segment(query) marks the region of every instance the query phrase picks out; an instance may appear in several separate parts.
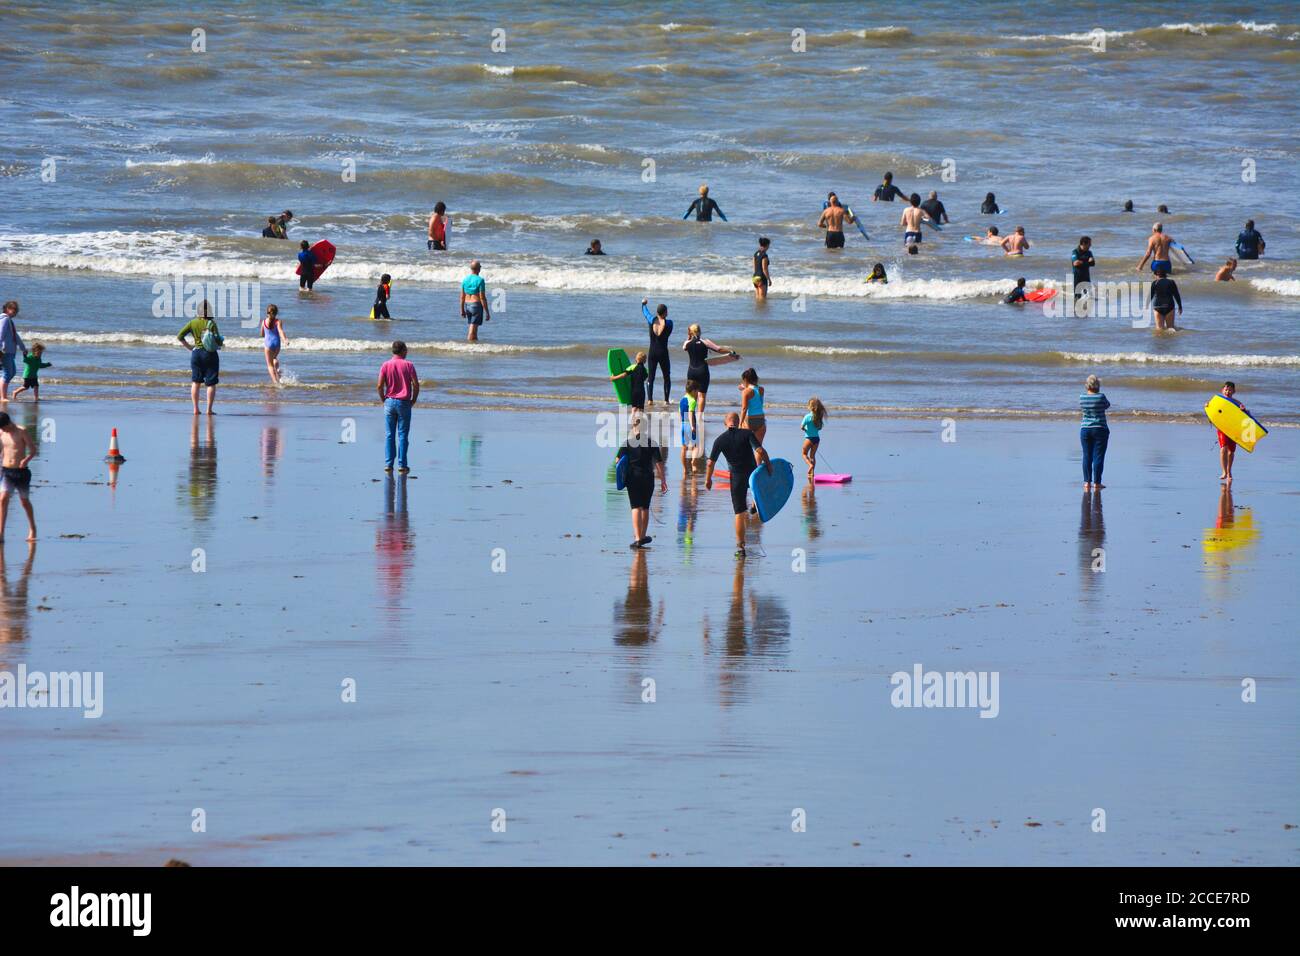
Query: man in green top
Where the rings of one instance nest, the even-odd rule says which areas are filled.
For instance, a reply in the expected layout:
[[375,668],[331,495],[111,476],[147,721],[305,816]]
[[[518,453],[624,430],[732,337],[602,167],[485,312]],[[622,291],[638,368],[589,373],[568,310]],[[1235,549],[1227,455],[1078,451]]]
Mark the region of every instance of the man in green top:
[[470,264],[471,273],[462,282],[460,298],[461,315],[466,318],[468,326],[467,342],[477,342],[478,327],[485,321],[490,321],[485,282],[480,275],[481,265],[478,260],[473,260]]
[[[215,322],[211,317],[208,304],[205,299],[200,315],[189,322],[181,329],[177,337],[182,346],[191,349],[190,363],[191,371],[191,396],[194,415],[199,414],[198,399],[200,385],[206,385],[206,409],[208,415],[212,415],[216,388],[219,378],[219,352],[205,347],[204,334],[208,331],[212,332],[211,344],[220,345],[220,335]],[[186,342],[187,335],[193,338],[193,346]]]

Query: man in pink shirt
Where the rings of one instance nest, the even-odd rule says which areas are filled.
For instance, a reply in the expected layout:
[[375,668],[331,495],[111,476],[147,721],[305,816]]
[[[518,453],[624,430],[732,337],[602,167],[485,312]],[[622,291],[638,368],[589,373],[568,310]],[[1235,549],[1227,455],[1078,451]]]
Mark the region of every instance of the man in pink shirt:
[[410,472],[407,459],[411,410],[419,395],[420,384],[414,365],[406,359],[407,345],[401,340],[394,342],[392,346],[393,357],[380,367],[377,383],[377,392],[384,406],[386,423],[386,455],[385,472],[392,474],[395,457],[398,465],[398,473],[404,475]]

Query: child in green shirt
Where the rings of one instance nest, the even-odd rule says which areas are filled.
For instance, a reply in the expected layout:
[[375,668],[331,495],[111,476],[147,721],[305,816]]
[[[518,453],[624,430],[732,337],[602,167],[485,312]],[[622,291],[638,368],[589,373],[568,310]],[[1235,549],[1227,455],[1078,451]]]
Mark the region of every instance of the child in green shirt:
[[12,393],[12,398],[16,399],[23,391],[32,390],[34,400],[39,401],[39,388],[38,373],[41,368],[51,367],[51,363],[43,362],[42,358],[45,348],[41,342],[35,342],[24,358],[23,385]]

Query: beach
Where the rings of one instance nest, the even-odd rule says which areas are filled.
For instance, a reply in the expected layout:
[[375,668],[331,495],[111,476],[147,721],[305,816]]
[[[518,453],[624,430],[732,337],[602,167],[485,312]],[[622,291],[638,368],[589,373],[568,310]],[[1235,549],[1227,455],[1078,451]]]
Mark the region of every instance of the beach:
[[[39,411],[58,425],[33,467],[41,538],[28,571],[20,535],[6,542],[3,670],[103,672],[103,716],[62,709],[6,710],[0,762],[14,769],[0,798],[4,862],[259,864],[1294,864],[1298,652],[1283,636],[1296,616],[1297,430],[1276,430],[1254,456],[1240,455],[1230,507],[1220,492],[1210,426],[1115,423],[1101,502],[1078,491],[1078,430],[1063,423],[956,421],[955,441],[943,442],[939,420],[828,422],[824,451],[854,482],[796,496],[736,561],[726,492],[683,477],[674,454],[668,493],[653,500],[650,549],[630,552],[627,498],[616,491],[595,415],[415,409],[410,478],[384,479],[377,408],[228,403],[210,420],[177,403],[46,402]],[[891,675],[914,669],[999,673],[999,710],[893,707]],[[113,487],[99,454],[108,420],[118,425],[125,457]],[[797,420],[774,418],[768,444],[774,456],[797,456]],[[1258,682],[1257,702],[1241,701],[1243,678]],[[191,832],[193,809],[206,811],[206,832]],[[1107,811],[1107,832],[1092,832],[1094,809]],[[356,442],[340,442],[346,418],[356,420]],[[791,832],[794,810],[806,811],[806,832]]]

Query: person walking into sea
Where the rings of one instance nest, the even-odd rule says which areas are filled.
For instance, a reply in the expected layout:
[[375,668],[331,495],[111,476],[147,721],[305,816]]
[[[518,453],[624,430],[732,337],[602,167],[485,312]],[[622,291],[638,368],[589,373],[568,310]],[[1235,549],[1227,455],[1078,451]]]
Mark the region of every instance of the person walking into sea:
[[3,544],[5,527],[7,523],[10,497],[17,494],[28,519],[29,529],[28,542],[36,541],[36,524],[29,494],[31,475],[29,464],[36,454],[37,447],[24,428],[13,423],[8,414],[0,412],[0,512],[0,545]]
[[[695,383],[698,397],[697,423],[702,422],[707,400],[710,375],[710,366],[739,360],[740,356],[733,350],[720,346],[708,339],[702,337],[701,328],[698,324],[693,324],[688,327],[688,338],[682,347],[690,356],[686,379]],[[710,358],[709,352],[721,353],[718,357]]]
[[920,244],[922,240],[921,222],[931,220],[921,208],[919,194],[914,193],[910,198],[908,207],[904,209],[898,224],[904,228],[903,243],[908,246]]
[[1091,287],[1090,272],[1091,268],[1095,266],[1095,258],[1091,250],[1091,238],[1087,235],[1080,237],[1078,244],[1071,254],[1071,261],[1074,292],[1074,299],[1076,303],[1084,296],[1090,294]]
[[404,341],[393,341],[391,350],[393,356],[380,367],[377,383],[377,393],[384,407],[386,431],[384,472],[391,474],[396,461],[398,474],[405,475],[410,471],[408,460],[409,434],[412,409],[420,394],[420,383],[415,367],[407,358],[407,347]]
[[259,331],[263,334],[264,354],[269,375],[272,383],[277,385],[281,384],[281,376],[278,355],[282,346],[287,344],[287,337],[284,333],[281,319],[278,314],[278,307],[271,303],[267,308],[265,317],[261,322]]
[[1168,275],[1172,273],[1172,262],[1170,247],[1174,242],[1173,237],[1164,233],[1162,222],[1155,222],[1153,226],[1144,254],[1137,267],[1140,273],[1149,260],[1152,273],[1158,273],[1162,266]]
[[468,328],[467,341],[472,342],[478,341],[478,330],[482,323],[491,319],[487,297],[485,280],[480,276],[481,264],[477,259],[470,262],[470,273],[461,281],[460,306],[462,316],[466,319]]
[[1083,491],[1099,491],[1103,488],[1102,477],[1109,436],[1106,411],[1111,404],[1101,390],[1100,380],[1094,373],[1086,378],[1085,391],[1079,398],[1082,415],[1080,435],[1082,453]]
[[1266,245],[1264,238],[1256,229],[1254,219],[1246,221],[1244,229],[1239,235],[1234,246],[1241,260],[1257,260],[1264,252]]
[[9,398],[9,385],[17,373],[16,355],[20,350],[25,358],[28,351],[17,329],[15,319],[20,310],[19,303],[13,299],[4,304],[3,311],[0,315],[0,362],[3,368],[3,377],[0,383],[0,402],[7,402]]
[[1176,282],[1168,276],[1168,269],[1162,264],[1156,271],[1156,277],[1152,282],[1150,288],[1150,300],[1158,331],[1176,331],[1174,312],[1176,305],[1178,317],[1181,317],[1183,310],[1180,293]]
[[[194,416],[199,414],[198,401],[199,390],[201,385],[206,387],[206,410],[208,415],[212,415],[216,389],[219,382],[220,359],[219,351],[225,342],[212,315],[207,299],[202,302],[201,313],[185,325],[176,336],[180,344],[190,350],[191,386],[191,397]],[[186,341],[187,336],[192,338],[192,344]]]
[[642,303],[643,317],[647,323],[649,334],[649,348],[647,354],[648,382],[646,397],[649,404],[654,405],[653,394],[657,369],[662,375],[664,403],[669,403],[671,385],[670,370],[670,360],[668,342],[673,330],[673,322],[668,317],[668,305],[660,303],[653,314],[648,307],[648,298],[643,298]]
[[311,293],[316,277],[316,260],[314,255],[310,250],[308,241],[303,239],[300,243],[300,250],[297,256],[299,268],[300,291],[304,289]]
[[937,224],[946,223],[950,221],[943,203],[939,199],[936,191],[931,191],[927,199],[921,203],[921,208],[932,221]]
[[446,204],[439,200],[435,206],[428,223],[428,250],[433,251],[445,251],[448,247],[448,237],[451,227],[450,217],[446,213]]
[[817,227],[825,229],[825,238],[824,242],[827,249],[844,249],[845,241],[843,226],[845,221],[852,223],[856,221],[854,217],[840,202],[835,193],[829,193],[826,207],[824,207]]
[[714,199],[709,196],[709,187],[702,184],[699,188],[699,197],[694,200],[682,218],[684,220],[694,215],[697,222],[711,222],[714,212],[725,222],[729,221]]
[[900,188],[893,183],[893,172],[885,172],[881,185],[875,188],[872,199],[873,202],[882,201],[887,201],[891,202],[898,198],[906,198],[906,196]]

